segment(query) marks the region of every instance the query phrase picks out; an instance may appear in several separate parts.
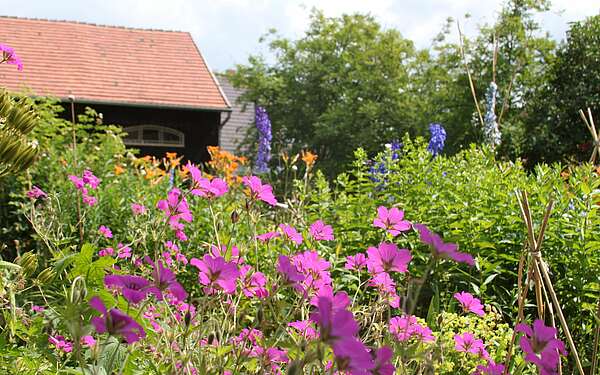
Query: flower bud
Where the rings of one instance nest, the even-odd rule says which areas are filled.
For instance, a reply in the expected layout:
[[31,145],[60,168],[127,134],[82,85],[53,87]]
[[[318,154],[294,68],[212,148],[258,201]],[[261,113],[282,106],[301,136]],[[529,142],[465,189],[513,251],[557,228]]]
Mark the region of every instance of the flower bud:
[[45,284],[49,283],[53,280],[56,275],[55,271],[50,267],[48,267],[40,272],[37,277],[37,279],[41,284]]
[[234,225],[235,224],[239,221],[239,214],[234,210],[231,214],[231,221]]
[[38,263],[36,255],[31,252],[28,252],[17,258],[16,263],[22,267],[22,271],[25,276],[31,275],[38,267]]

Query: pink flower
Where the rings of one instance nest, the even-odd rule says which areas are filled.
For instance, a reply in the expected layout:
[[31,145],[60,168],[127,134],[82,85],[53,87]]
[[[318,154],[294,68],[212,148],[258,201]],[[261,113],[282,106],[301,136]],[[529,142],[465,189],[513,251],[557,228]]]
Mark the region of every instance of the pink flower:
[[249,297],[266,298],[269,294],[265,287],[266,283],[266,279],[263,273],[259,272],[251,272],[252,267],[248,265],[243,265],[240,270],[240,278],[242,282],[242,291],[245,296]]
[[232,245],[229,251],[225,245],[221,245],[221,249],[214,245],[211,245],[210,251],[210,255],[214,257],[223,257],[225,260],[233,262],[237,264],[241,264],[245,262],[243,260],[240,256],[240,253],[238,247],[234,245]]
[[133,304],[137,304],[146,298],[149,292],[149,281],[142,277],[131,275],[106,275],[104,278],[105,287],[120,290],[124,298],[129,302]]
[[85,335],[81,337],[81,342],[82,346],[87,347],[92,347],[96,344],[96,340],[90,335]]
[[47,194],[42,190],[38,187],[34,185],[31,190],[30,189],[27,193],[27,196],[32,199],[45,198],[47,197]]
[[488,365],[478,365],[476,371],[471,375],[503,375],[505,368],[505,366],[501,364],[496,364],[493,360],[489,360],[487,364]]
[[263,184],[260,178],[256,176],[244,176],[242,180],[245,186],[246,186],[251,190],[249,195],[251,199],[261,200],[273,206],[277,205],[277,201],[272,191],[272,187],[268,184]]
[[117,249],[118,247],[118,253],[117,257],[121,259],[123,259],[130,258],[132,255],[131,251],[132,249],[128,246],[125,245],[121,243],[118,243]]
[[39,313],[44,311],[45,309],[44,307],[35,305],[32,305],[32,311],[36,313]]
[[169,292],[174,297],[175,301],[184,301],[187,297],[187,293],[180,283],[177,280],[174,273],[168,268],[164,267],[163,262],[159,260],[155,263],[146,255],[145,260],[153,267],[152,276],[152,284],[149,289],[151,293],[153,293],[158,300],[163,300],[163,292]]
[[333,229],[330,225],[326,225],[322,220],[317,220],[310,226],[309,231],[310,235],[317,241],[325,240],[330,241],[334,240]]
[[391,307],[395,308],[399,308],[400,298],[396,292],[396,287],[395,283],[391,278],[388,273],[384,272],[379,273],[374,275],[369,281],[369,285],[377,288],[379,292],[383,299],[387,301]]
[[111,335],[120,335],[130,344],[140,340],[146,336],[144,329],[132,318],[118,309],[114,308],[109,311],[99,297],[95,296],[91,298],[89,303],[92,308],[101,313],[101,317],[95,316],[90,320],[99,334],[107,332]]
[[367,251],[368,258],[367,259],[367,269],[373,274],[377,273],[394,271],[403,273],[408,271],[407,264],[412,260],[412,255],[408,249],[399,249],[395,244],[382,242],[377,248],[373,247],[369,247]]
[[114,254],[114,250],[112,247],[109,247],[99,250],[98,254],[100,257],[109,256],[115,255]]
[[296,254],[292,259],[297,271],[304,275],[304,278],[301,284],[297,285],[297,287],[306,297],[313,292],[317,291],[325,285],[331,285],[331,278],[328,269],[330,268],[331,264],[320,257],[316,251],[306,251]]
[[97,202],[96,198],[88,194],[88,187],[92,189],[96,189],[99,185],[100,181],[90,170],[85,170],[81,178],[73,175],[69,175],[69,178],[76,188],[81,192],[82,196],[83,202],[89,206],[94,206]]
[[83,173],[82,179],[83,183],[89,186],[93,189],[97,189],[101,181],[101,180],[94,175],[90,170],[86,169]]
[[366,257],[363,253],[359,253],[353,256],[347,256],[346,259],[345,268],[351,270],[355,270],[360,271],[362,268],[366,267],[367,261]]
[[289,225],[285,224],[280,224],[279,227],[283,233],[285,237],[298,245],[302,244],[303,240],[303,238],[301,234],[293,227]]
[[101,225],[98,230],[98,232],[104,236],[105,238],[109,239],[113,237],[112,231],[107,227],[103,225]]
[[146,208],[144,205],[137,203],[132,203],[131,205],[131,209],[134,215],[140,215],[145,214],[146,210]]
[[201,196],[210,199],[222,196],[228,191],[228,187],[227,183],[223,180],[219,178],[213,178],[211,181],[207,178],[202,177],[199,169],[189,161],[186,167],[187,167],[194,182],[194,188],[189,192],[192,194],[197,196]]
[[483,358],[488,359],[489,355],[486,350],[483,341],[480,339],[476,339],[472,333],[466,332],[461,335],[456,334],[454,337],[455,345],[455,350],[461,352],[470,353],[478,355]]
[[412,315],[408,316],[396,317],[391,317],[389,324],[389,330],[392,335],[394,335],[397,340],[401,342],[407,341],[414,336],[418,341],[425,342],[432,342],[436,339],[429,328],[418,323],[416,317]]
[[421,242],[430,246],[432,253],[434,257],[449,258],[460,263],[465,263],[472,266],[474,265],[474,259],[469,253],[463,253],[458,251],[458,245],[451,243],[445,243],[439,235],[430,231],[428,227],[422,224],[413,224],[419,233]]
[[464,312],[472,312],[480,316],[484,316],[486,314],[483,310],[483,306],[480,301],[480,300],[474,297],[470,293],[462,291],[464,292],[454,294],[454,298],[458,300],[462,307]]
[[389,209],[381,205],[378,209],[378,217],[374,219],[373,224],[375,226],[386,230],[394,237],[398,235],[402,232],[407,231],[411,228],[411,223],[407,221],[403,220],[404,212],[395,207]]
[[521,337],[519,343],[521,348],[525,353],[525,360],[535,364],[540,371],[540,375],[554,374],[559,362],[559,354],[567,355],[562,341],[556,338],[557,330],[552,327],[546,326],[542,320],[536,319],[531,327],[523,323],[517,325],[515,331],[524,333],[525,335]]
[[157,208],[164,212],[167,217],[171,229],[175,231],[176,236],[183,241],[188,240],[183,231],[185,225],[180,221],[182,220],[189,223],[193,220],[193,218],[186,199],[182,195],[179,189],[173,188],[168,192],[166,200],[160,200],[157,204]]
[[5,62],[12,65],[16,65],[18,71],[22,71],[23,69],[23,64],[21,60],[17,54],[15,53],[13,48],[3,44],[0,44],[0,48],[1,56],[0,63]]
[[279,232],[266,232],[268,233],[261,234],[256,236],[257,239],[262,242],[267,242],[274,238],[277,238],[281,236]]
[[207,291],[209,294],[213,293],[215,289],[222,289],[225,293],[230,294],[235,293],[236,285],[236,281],[239,276],[239,272],[237,266],[234,262],[226,262],[223,257],[213,257],[207,254],[202,259],[192,258],[190,262],[191,265],[197,267],[199,270],[199,283],[208,287]]
[[50,344],[52,344],[56,349],[61,351],[65,353],[69,353],[71,352],[73,348],[72,343],[67,340],[62,336],[58,335],[60,336],[49,336],[48,340]]
[[288,326],[293,328],[298,331],[299,334],[307,340],[313,340],[318,338],[318,334],[314,326],[312,321],[308,320],[301,321],[297,321],[288,323]]
[[375,368],[371,372],[371,374],[376,375],[394,375],[395,371],[395,367],[392,363],[393,356],[393,352],[391,348],[387,346],[379,348],[375,354]]
[[283,255],[279,255],[278,260],[277,266],[276,268],[278,272],[282,274],[284,283],[294,285],[299,282],[303,281],[305,278],[302,274],[298,272],[297,268],[293,265],[288,257]]
[[87,195],[83,195],[82,199],[85,204],[91,207],[97,204],[97,198]]

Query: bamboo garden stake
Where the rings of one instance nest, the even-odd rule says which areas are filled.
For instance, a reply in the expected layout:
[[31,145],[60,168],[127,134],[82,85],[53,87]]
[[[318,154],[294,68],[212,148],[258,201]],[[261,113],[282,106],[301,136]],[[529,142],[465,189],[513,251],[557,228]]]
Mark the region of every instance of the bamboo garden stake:
[[579,113],[591,134],[593,142],[593,149],[592,154],[589,161],[591,164],[595,164],[596,158],[597,156],[600,157],[600,129],[597,130],[593,119],[591,110],[588,106],[587,111],[588,118],[585,114],[583,110],[579,110]]

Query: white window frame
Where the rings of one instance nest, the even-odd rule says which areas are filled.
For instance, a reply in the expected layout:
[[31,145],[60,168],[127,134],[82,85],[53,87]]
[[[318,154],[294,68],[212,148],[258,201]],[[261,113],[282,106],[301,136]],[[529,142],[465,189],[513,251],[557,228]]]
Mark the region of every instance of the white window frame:
[[[185,134],[178,130],[164,126],[152,125],[137,125],[123,128],[123,131],[127,133],[137,131],[138,135],[137,139],[123,138],[124,143],[129,146],[147,146],[170,147],[178,147],[182,148],[185,147]],[[147,140],[143,139],[144,130],[153,130],[158,131],[158,140]],[[164,134],[167,133],[178,136],[181,142],[165,141],[164,138]]]

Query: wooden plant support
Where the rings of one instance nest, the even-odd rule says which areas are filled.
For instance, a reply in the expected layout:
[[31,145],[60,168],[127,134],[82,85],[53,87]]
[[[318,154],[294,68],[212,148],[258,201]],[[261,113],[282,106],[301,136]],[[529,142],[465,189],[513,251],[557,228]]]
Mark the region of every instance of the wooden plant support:
[[579,114],[586,125],[591,134],[593,142],[593,149],[591,157],[589,162],[594,165],[596,164],[596,158],[600,156],[600,129],[597,130],[593,119],[591,110],[588,106],[587,111],[587,117],[583,110],[579,110]]
[[[520,208],[521,214],[526,226],[527,234],[527,239],[525,245],[527,252],[522,255],[519,265],[518,296],[518,303],[519,311],[517,319],[517,324],[524,320],[524,316],[523,311],[528,288],[528,283],[523,281],[523,277],[525,265],[525,254],[529,255],[529,260],[527,264],[527,280],[533,280],[536,294],[536,302],[538,309],[538,315],[540,319],[544,319],[544,296],[550,312],[552,322],[554,322],[554,313],[556,313],[567,339],[571,354],[573,357],[580,375],[585,375],[579,356],[563,313],[548,272],[548,267],[542,258],[541,249],[545,232],[553,206],[552,199],[548,204],[537,236],[535,235],[533,221],[531,214],[527,193],[523,191],[517,191],[516,194]],[[509,367],[512,349],[516,339],[516,332],[513,333],[507,356],[505,373],[506,375]]]

